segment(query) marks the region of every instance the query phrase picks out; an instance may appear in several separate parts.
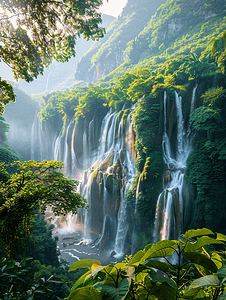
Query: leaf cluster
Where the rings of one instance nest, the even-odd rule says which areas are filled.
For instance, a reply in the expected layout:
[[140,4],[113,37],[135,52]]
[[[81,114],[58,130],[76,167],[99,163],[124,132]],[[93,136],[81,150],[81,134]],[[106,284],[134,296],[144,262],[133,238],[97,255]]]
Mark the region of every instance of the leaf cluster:
[[0,261],[0,295],[1,299],[36,299],[37,295],[42,295],[46,293],[51,290],[49,286],[50,283],[56,282],[52,275],[47,278],[41,278],[36,281],[32,280],[32,275],[31,258],[26,258],[19,262],[11,259],[1,258]]
[[226,271],[225,266],[225,245],[226,237],[221,234],[214,234],[210,229],[202,228],[204,229],[189,230],[181,237],[180,241],[170,240],[166,240],[160,241],[155,244],[149,244],[144,249],[137,252],[129,261],[103,266],[97,261],[88,259],[76,262],[70,267],[69,272],[80,268],[88,268],[87,272],[77,280],[68,298],[69,300],[78,299],[83,299],[84,295],[89,295],[88,299],[162,299],[224,299]]
[[8,173],[6,168],[9,167],[5,163],[1,163],[1,167],[5,172],[5,177],[0,182],[0,215],[1,231],[0,229],[1,241],[7,254],[14,256],[17,245],[23,250],[23,245],[26,245],[26,239],[29,235],[29,222],[33,217],[35,210],[40,209],[43,213],[48,205],[50,206],[56,215],[62,214],[64,215],[68,212],[76,213],[78,208],[79,207],[86,207],[84,198],[76,192],[78,182],[67,178],[58,169],[63,168],[63,163],[55,161],[44,161],[40,163],[35,161],[30,161],[20,162],[18,161],[10,164],[10,167],[15,168],[16,166],[16,170],[13,174]]

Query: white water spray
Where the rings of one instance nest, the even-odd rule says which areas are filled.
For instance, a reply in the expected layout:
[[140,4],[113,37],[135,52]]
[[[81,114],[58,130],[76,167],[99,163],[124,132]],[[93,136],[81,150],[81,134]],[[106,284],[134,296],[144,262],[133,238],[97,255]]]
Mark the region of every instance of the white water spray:
[[[175,99],[177,115],[177,144],[175,157],[173,157],[172,153],[170,140],[168,136],[166,126],[167,98],[166,91],[164,94],[164,131],[162,144],[164,161],[168,169],[167,172],[171,179],[164,182],[164,189],[158,198],[156,208],[154,229],[153,234],[153,241],[157,242],[158,240],[169,239],[173,234],[173,238],[178,239],[183,229],[183,201],[182,192],[184,177],[184,173],[186,166],[186,161],[192,150],[191,124],[189,122],[187,131],[185,130],[184,121],[182,110],[182,97],[175,91]],[[194,108],[195,94],[197,88],[197,84],[193,90],[190,113],[190,115]],[[177,208],[176,215],[175,216],[173,207],[179,207],[179,212]]]

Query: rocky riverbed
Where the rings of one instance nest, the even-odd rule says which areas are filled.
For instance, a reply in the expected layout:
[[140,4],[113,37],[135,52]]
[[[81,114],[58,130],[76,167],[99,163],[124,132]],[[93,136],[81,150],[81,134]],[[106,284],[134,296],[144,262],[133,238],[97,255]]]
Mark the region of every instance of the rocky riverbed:
[[82,236],[82,232],[76,231],[74,232],[58,232],[53,235],[58,237],[58,248],[60,252],[59,259],[63,260],[69,263],[70,266],[73,263],[78,260],[87,259],[87,258],[99,260],[101,263],[103,265],[111,263],[116,263],[117,261],[113,256],[114,253],[112,249],[99,250],[95,243],[99,237],[92,233],[92,241],[86,242],[88,241],[83,240]]

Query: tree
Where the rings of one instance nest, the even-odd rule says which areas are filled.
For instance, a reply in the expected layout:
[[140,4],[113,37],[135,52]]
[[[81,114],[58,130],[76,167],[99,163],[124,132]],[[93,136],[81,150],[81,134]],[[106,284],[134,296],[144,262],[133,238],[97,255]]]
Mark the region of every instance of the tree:
[[[18,161],[8,165],[4,163],[0,163],[0,172],[4,174],[0,180],[0,239],[3,247],[8,256],[15,257],[21,248],[26,254],[26,242],[29,236],[30,230],[30,222],[38,209],[44,212],[47,206],[51,206],[55,215],[63,214],[64,215],[68,212],[76,213],[79,207],[86,207],[85,200],[80,194],[76,193],[78,182],[73,180],[67,179],[58,169],[63,167],[63,163],[56,161],[41,162],[31,161],[20,162]],[[13,173],[9,174],[10,169],[14,169]]]
[[[0,35],[0,60],[11,66],[15,79],[22,78],[29,82],[38,76],[38,74],[43,74],[44,68],[48,66],[53,59],[61,62],[68,61],[70,57],[75,56],[75,52],[76,38],[82,36],[87,39],[97,39],[103,37],[104,29],[97,26],[101,21],[101,15],[96,11],[103,2],[102,0],[41,0],[6,0],[0,2],[0,25],[2,29]],[[6,105],[10,101],[15,101],[15,97],[12,86],[4,80],[0,79],[0,112],[4,111],[2,104]]]

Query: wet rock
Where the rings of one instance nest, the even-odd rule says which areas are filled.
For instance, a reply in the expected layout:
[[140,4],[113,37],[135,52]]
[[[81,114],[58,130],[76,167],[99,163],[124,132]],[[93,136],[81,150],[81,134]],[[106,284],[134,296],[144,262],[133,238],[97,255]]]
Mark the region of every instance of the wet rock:
[[106,186],[107,190],[109,194],[112,194],[113,190],[113,174],[109,174],[107,175]]
[[166,184],[169,183],[171,182],[171,171],[170,170],[166,170],[164,173],[163,177],[164,181],[164,186],[168,185]]
[[74,237],[66,237],[64,238],[63,239],[63,240],[74,239]]
[[110,257],[115,257],[113,256],[117,253],[113,250],[110,255]]
[[103,231],[99,244],[99,250],[102,250],[107,249],[110,247],[111,247],[115,240],[116,228],[116,226],[115,219],[108,215],[106,215],[104,222]]

